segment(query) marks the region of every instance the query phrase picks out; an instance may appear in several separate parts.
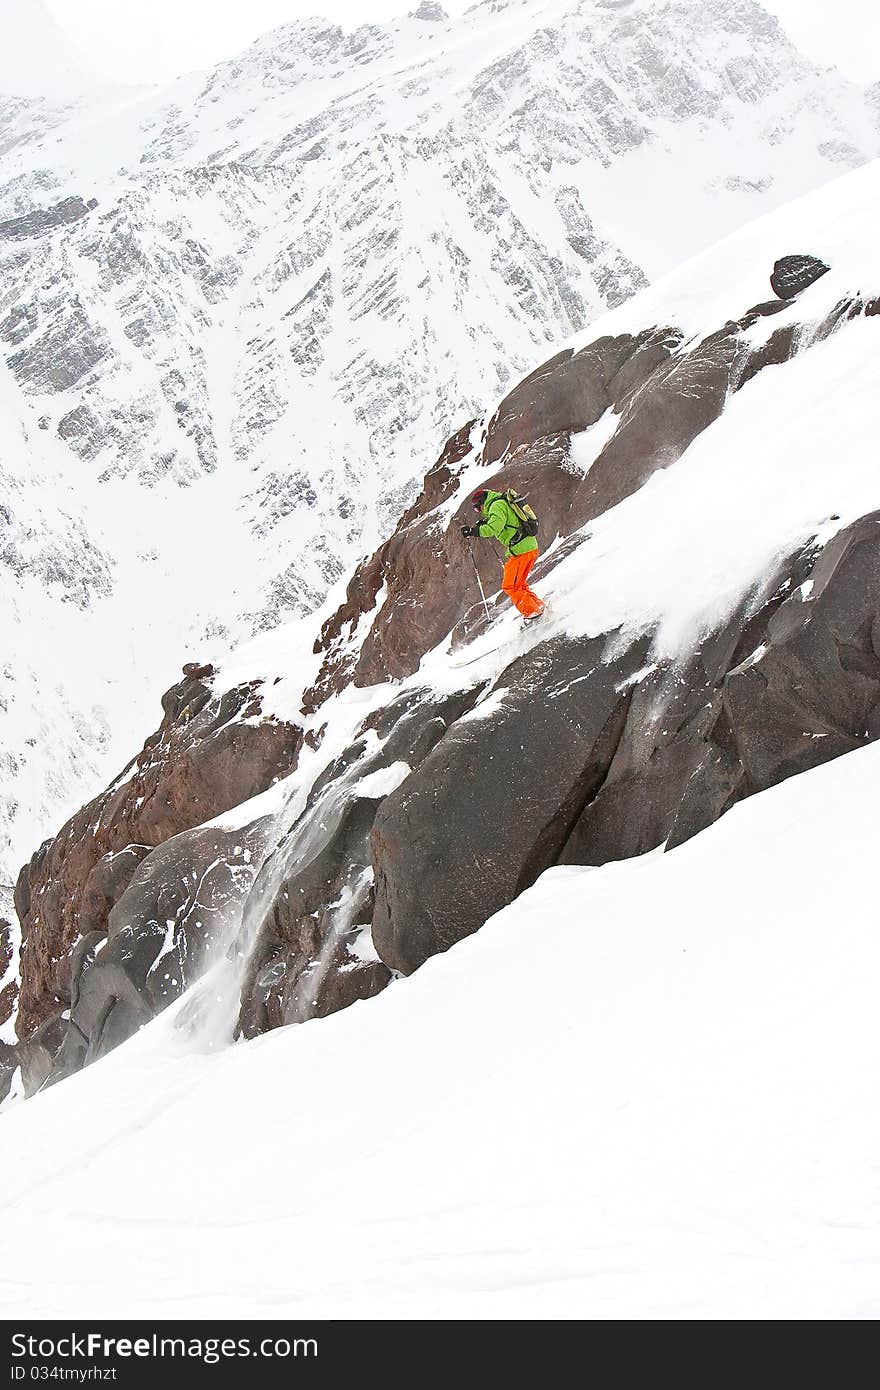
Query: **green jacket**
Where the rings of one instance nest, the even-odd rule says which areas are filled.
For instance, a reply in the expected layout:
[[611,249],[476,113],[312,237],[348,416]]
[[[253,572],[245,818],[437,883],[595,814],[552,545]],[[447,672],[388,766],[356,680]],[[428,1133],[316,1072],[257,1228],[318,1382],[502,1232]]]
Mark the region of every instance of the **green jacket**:
[[507,556],[519,556],[538,549],[537,539],[533,536],[528,536],[513,545],[509,544],[512,538],[520,528],[521,522],[511,506],[499,492],[489,491],[482,508],[482,515],[485,519],[478,527],[479,537],[498,539],[504,547]]

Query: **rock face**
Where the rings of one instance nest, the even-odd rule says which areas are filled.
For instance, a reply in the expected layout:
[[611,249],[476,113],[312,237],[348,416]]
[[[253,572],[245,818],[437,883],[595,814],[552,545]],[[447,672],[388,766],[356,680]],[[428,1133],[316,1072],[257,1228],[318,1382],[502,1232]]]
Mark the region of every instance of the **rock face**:
[[790,255],[776,261],[771,278],[771,286],[775,294],[785,300],[792,299],[812,284],[828,271],[829,267],[815,257],[807,255]]
[[[302,736],[297,727],[261,718],[260,681],[215,695],[204,674],[211,668],[197,668],[163,696],[163,723],[105,793],[75,815],[54,841],[46,841],[21,872],[14,895],[23,935],[18,1031],[23,1041],[37,1040],[38,1058],[30,1048],[29,1075],[45,1079],[47,1064],[69,1031],[62,1016],[71,1011],[74,1022],[88,1008],[94,1023],[86,1032],[93,1052],[109,1038],[106,1011],[114,998],[122,999],[116,973],[98,1003],[92,969],[96,948],[110,932],[110,945],[97,956],[106,978],[134,934],[167,938],[169,921],[187,931],[189,968],[195,968],[199,913],[185,897],[195,883],[198,903],[209,916],[219,904],[203,903],[205,884],[202,874],[217,856],[216,836],[200,830],[185,869],[180,867],[182,848],[177,851],[178,876],[173,885],[160,883],[152,917],[148,900],[156,877],[147,871],[156,847],[250,799],[284,776],[295,763]],[[221,894],[224,875],[240,866],[245,873],[247,840],[232,833],[231,839],[241,847],[241,864],[213,874],[206,885],[212,895]],[[176,992],[150,978],[151,998],[167,1000]],[[129,1003],[147,983],[148,965],[127,992]],[[114,908],[127,899],[123,922],[117,933],[111,926]],[[121,1009],[113,1005],[115,1038],[121,1036]],[[91,981],[81,1001],[77,995],[84,970]],[[134,902],[145,925],[133,926]],[[148,1002],[139,1011],[138,1022],[151,1015]],[[139,945],[139,970],[150,950]],[[179,946],[172,930],[169,946]]]
[[[626,722],[633,687],[626,685],[644,662],[645,645],[633,647],[620,658],[605,661],[607,642],[554,639],[508,667],[504,674],[505,697],[490,718],[462,721],[437,746],[419,769],[384,801],[374,824],[371,841],[377,881],[372,938],[381,957],[395,969],[408,974],[430,957],[477,930],[492,913],[508,903],[560,857],[572,827],[602,786]],[[580,682],[588,669],[596,673],[586,701]],[[462,799],[462,786],[470,787],[470,794]]]
[[[638,685],[622,740],[601,791],[578,819],[560,862],[596,864],[640,853],[664,842],[671,849],[712,822],[738,800],[880,737],[880,662],[877,645],[880,604],[880,513],[874,513],[842,531],[822,552],[810,546],[780,566],[770,598],[747,621],[741,613],[696,654],[685,682],[676,681],[668,670],[657,670]],[[657,708],[663,709],[664,730],[658,729]]]
[[0,221],[0,240],[19,241],[46,235],[60,227],[67,226],[82,219],[98,206],[97,200],[91,199],[86,203],[80,197],[72,196],[47,209],[37,209],[18,217]]
[[241,1028],[248,1037],[274,1026],[319,1017],[379,992],[391,979],[389,958],[377,958],[369,933],[375,902],[372,837],[377,814],[393,786],[417,769],[478,697],[475,691],[440,700],[428,689],[393,704],[361,727],[355,740],[314,785],[302,816],[263,867],[254,889],[255,902],[272,906],[261,922],[242,992]]
[[250,889],[264,849],[264,828],[259,822],[242,831],[202,827],[177,836],[150,853],[140,872],[133,873],[107,916],[105,930],[94,929],[81,936],[70,953],[66,975],[69,1009],[46,1020],[17,1048],[25,1085],[30,1092],[68,1075],[113,1050],[199,979],[206,962],[217,957],[227,945],[231,927],[238,925],[241,904]]
[[[805,365],[799,353],[862,350],[875,331],[877,302],[833,293],[810,303],[810,334],[773,326],[778,304],[758,304],[696,337],[671,323],[611,334],[558,354],[512,389],[495,409],[454,433],[394,533],[352,576],[343,605],[325,623],[314,646],[321,667],[302,694],[302,727],[261,718],[260,681],[220,693],[212,667],[193,663],[164,699],[164,724],[111,788],[38,852],[18,882],[17,903],[24,930],[18,1057],[30,1091],[105,1054],[197,981],[206,963],[222,964],[227,1027],[246,1036],[320,1016],[372,996],[473,932],[553,864],[593,865],[683,843],[745,797],[880,736],[880,510],[842,524],[838,515],[783,531],[722,613],[671,655],[660,652],[656,622],[527,628],[522,650],[499,623],[499,648],[486,652],[484,621],[458,533],[475,481],[540,497],[544,551],[535,574],[552,586],[590,543],[592,530],[660,492],[663,472],[673,478],[708,435],[723,450],[728,416],[740,421],[739,398],[758,399]],[[476,554],[491,594],[498,565],[486,544]],[[280,778],[278,802],[241,806]],[[192,1013],[208,1007],[195,986]],[[726,485],[745,488],[733,466]],[[495,593],[491,619],[504,617]]]
[[[764,580],[759,604],[753,594],[682,663],[646,663],[650,640],[621,643],[619,634],[576,641],[556,637],[506,667],[496,681],[501,699],[456,720],[374,813],[371,834],[371,923],[373,944],[384,964],[404,974],[472,932],[553,863],[596,864],[683,842],[746,796],[877,737],[880,714],[880,514],[872,514],[841,531],[831,544],[795,547]],[[465,586],[455,583],[457,532],[453,498],[467,505],[460,469],[479,438],[487,485],[519,488],[541,498],[546,534],[564,537],[546,568],[564,559],[585,525],[643,487],[657,469],[669,468],[764,367],[785,363],[795,351],[796,333],[772,329],[773,305],[758,305],[690,346],[672,326],[605,340],[556,356],[511,391],[482,429],[470,424],[455,437],[428,477],[421,504],[406,514],[395,534],[353,577],[344,606],[324,627],[318,646],[325,654],[321,675],[306,697],[305,712],[318,711],[331,693],[411,678],[447,632],[465,640],[474,622]],[[583,477],[570,467],[572,436],[597,424],[611,410],[617,426]],[[814,329],[817,342],[873,308],[857,300],[837,305]],[[291,976],[277,947],[271,987],[282,993]],[[362,840],[370,809],[358,817],[358,847],[346,861],[366,867]],[[298,887],[296,876],[286,882],[279,903]],[[491,590],[492,560],[486,556],[486,586]],[[277,1007],[261,1024],[283,1021]],[[763,340],[749,332],[766,319]]]

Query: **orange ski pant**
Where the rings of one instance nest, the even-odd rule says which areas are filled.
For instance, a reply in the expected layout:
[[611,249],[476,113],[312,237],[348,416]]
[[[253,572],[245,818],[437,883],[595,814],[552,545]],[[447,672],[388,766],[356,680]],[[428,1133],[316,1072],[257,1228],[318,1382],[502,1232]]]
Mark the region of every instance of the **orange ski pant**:
[[528,586],[527,582],[528,576],[538,556],[538,549],[516,556],[512,556],[505,564],[503,574],[502,589],[523,616],[531,617],[543,611],[544,604]]

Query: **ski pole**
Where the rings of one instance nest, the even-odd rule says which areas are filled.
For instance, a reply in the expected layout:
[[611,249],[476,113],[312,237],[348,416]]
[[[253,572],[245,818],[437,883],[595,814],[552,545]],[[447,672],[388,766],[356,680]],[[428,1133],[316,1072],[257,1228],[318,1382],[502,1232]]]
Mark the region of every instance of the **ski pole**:
[[491,616],[480,576],[473,554],[472,546],[469,539],[468,545],[469,553],[472,563],[480,592],[486,616],[488,622],[491,622]]

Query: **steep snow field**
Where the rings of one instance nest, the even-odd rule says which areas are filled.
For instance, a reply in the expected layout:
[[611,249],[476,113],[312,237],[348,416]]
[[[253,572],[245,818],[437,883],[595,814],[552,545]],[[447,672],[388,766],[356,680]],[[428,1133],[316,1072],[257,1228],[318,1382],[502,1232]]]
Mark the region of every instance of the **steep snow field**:
[[[215,1055],[189,1056],[175,1029],[178,1005],[107,1060],[12,1111],[4,1120],[4,1236],[17,1258],[6,1265],[0,1303],[4,1316],[194,1316],[709,1318],[870,1318],[878,1316],[880,1100],[875,985],[880,959],[876,898],[866,868],[873,859],[880,746],[872,746],[749,800],[683,848],[597,869],[554,869],[480,932],[373,1001],[304,1028],[288,1028]],[[46,1265],[49,1247],[68,1254]]]

